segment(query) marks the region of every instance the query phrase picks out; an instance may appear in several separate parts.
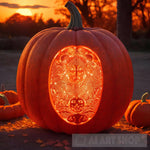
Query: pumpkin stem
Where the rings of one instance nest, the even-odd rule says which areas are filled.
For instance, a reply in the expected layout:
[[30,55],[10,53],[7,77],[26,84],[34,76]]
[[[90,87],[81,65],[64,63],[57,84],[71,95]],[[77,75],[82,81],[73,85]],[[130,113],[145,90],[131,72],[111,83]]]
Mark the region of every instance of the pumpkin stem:
[[5,102],[4,106],[9,105],[10,105],[8,100],[6,96],[4,94],[0,94],[0,98]]
[[141,100],[142,102],[146,102],[146,100],[150,95],[150,93],[148,92],[146,92],[142,95]]
[[77,8],[72,2],[68,1],[65,6],[69,11],[71,15],[71,19],[69,24],[67,28],[67,29],[76,30],[74,31],[81,30],[83,29],[82,25],[82,21],[81,16]]

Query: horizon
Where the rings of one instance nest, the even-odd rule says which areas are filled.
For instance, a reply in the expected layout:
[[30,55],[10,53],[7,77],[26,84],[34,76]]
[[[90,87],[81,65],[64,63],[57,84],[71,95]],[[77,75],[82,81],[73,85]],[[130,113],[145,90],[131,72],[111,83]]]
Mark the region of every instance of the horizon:
[[61,19],[64,17],[61,14],[59,15],[55,13],[55,9],[59,7],[63,7],[64,6],[59,6],[58,4],[55,6],[56,3],[54,2],[57,0],[50,0],[52,1],[46,0],[45,1],[39,0],[31,0],[33,1],[25,0],[27,1],[21,0],[2,0],[4,1],[0,2],[0,10],[1,14],[0,15],[0,22],[4,22],[15,13],[19,13],[19,14],[27,16],[27,10],[24,14],[19,11],[21,9],[28,10],[28,14],[30,11],[30,15],[29,16],[33,17],[36,13],[38,17],[42,15],[43,20],[46,21],[51,18],[55,20]]

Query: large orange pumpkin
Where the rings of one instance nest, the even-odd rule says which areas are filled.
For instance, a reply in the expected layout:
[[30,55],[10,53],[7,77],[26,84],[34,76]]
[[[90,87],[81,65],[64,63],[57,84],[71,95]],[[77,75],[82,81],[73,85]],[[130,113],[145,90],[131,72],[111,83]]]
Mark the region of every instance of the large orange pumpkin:
[[71,13],[71,20],[68,28],[50,28],[37,33],[27,44],[21,56],[18,67],[17,76],[17,90],[23,108],[29,117],[42,127],[50,129],[57,132],[74,133],[83,133],[98,132],[110,127],[122,117],[131,99],[133,91],[133,72],[131,60],[126,49],[119,39],[111,33],[101,28],[83,28],[81,17],[77,9],[73,3],[69,2],[65,5]]

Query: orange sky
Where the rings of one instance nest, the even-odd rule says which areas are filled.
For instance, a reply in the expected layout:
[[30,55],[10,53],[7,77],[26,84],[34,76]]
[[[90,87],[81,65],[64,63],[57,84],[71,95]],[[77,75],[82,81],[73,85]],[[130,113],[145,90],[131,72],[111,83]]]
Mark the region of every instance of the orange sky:
[[[0,0],[0,21],[4,21],[17,11],[19,6],[23,6],[28,5],[32,7],[33,6],[38,7],[36,6],[34,5],[40,5],[39,7],[41,7],[37,9],[27,8],[31,10],[32,14],[38,13],[37,14],[40,16],[41,13],[43,13],[43,17],[45,21],[46,20],[50,18],[56,19],[61,18],[63,17],[61,16],[59,16],[55,14],[54,9],[57,8],[58,8],[58,4],[55,5],[56,0]],[[10,4],[17,4],[17,9],[16,6],[16,5],[11,6],[13,5]],[[43,7],[50,7],[48,8],[41,8]],[[16,8],[9,8],[11,7],[15,7]]]

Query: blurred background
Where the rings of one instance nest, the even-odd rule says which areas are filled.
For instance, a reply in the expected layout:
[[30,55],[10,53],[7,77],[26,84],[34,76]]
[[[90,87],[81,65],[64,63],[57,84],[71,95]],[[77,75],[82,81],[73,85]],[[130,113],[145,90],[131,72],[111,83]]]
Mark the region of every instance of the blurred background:
[[[141,47],[144,51],[150,49],[150,0],[71,0],[78,8],[82,16],[83,25],[87,27],[98,27],[106,29],[113,33],[117,35],[128,48],[128,50],[141,50]],[[0,49],[15,49],[22,50],[29,39],[36,33],[46,28],[53,27],[66,27],[69,23],[70,19],[70,15],[68,10],[64,6],[68,0],[6,0],[0,0]]]

